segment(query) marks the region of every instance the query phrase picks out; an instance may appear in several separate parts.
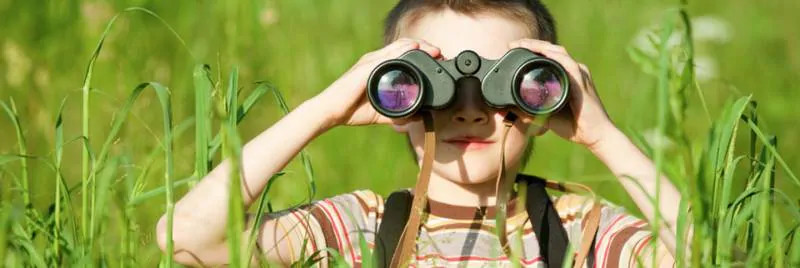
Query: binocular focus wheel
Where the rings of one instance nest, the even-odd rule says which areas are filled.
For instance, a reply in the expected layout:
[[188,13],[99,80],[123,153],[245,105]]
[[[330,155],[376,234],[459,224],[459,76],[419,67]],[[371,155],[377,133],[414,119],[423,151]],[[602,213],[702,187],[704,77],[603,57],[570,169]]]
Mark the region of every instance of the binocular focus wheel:
[[480,57],[474,52],[470,50],[468,50],[460,53],[456,58],[456,67],[462,74],[467,75],[472,75],[478,71],[480,67],[481,61]]

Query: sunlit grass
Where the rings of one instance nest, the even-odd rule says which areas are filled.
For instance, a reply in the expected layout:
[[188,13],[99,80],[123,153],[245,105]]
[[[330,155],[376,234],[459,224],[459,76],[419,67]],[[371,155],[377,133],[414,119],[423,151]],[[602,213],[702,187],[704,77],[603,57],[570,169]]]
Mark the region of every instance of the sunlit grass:
[[[3,96],[0,105],[10,128],[3,130],[2,136],[14,142],[0,153],[0,266],[102,266],[148,267],[160,262],[145,257],[159,253],[152,234],[154,217],[167,213],[167,237],[172,237],[172,210],[181,193],[195,184],[223,156],[238,164],[245,135],[239,125],[247,117],[247,124],[263,129],[269,124],[262,114],[247,116],[265,95],[272,94],[274,102],[262,102],[272,119],[290,111],[290,105],[314,92],[309,86],[331,80],[349,64],[347,53],[357,53],[364,49],[333,46],[322,49],[296,36],[293,54],[264,59],[248,59],[243,49],[234,47],[261,37],[269,39],[272,30],[259,31],[258,23],[270,23],[265,14],[246,13],[247,22],[219,37],[207,32],[208,38],[225,38],[224,57],[217,56],[214,79],[212,68],[192,56],[192,51],[210,50],[205,43],[187,43],[160,17],[146,9],[130,8],[119,14],[141,14],[167,28],[154,29],[130,22],[120,27],[130,34],[164,31],[188,53],[177,61],[187,61],[187,77],[172,77],[169,89],[164,82],[149,82],[124,85],[125,101],[96,98],[97,78],[112,79],[114,65],[102,60],[104,42],[116,32],[126,33],[115,26],[120,15],[110,17],[92,52],[82,82],[73,77],[68,88],[80,87],[80,98],[53,96],[55,105],[42,106],[53,122],[47,125],[50,143],[40,146],[27,137],[38,130],[39,118],[26,116],[30,100]],[[649,140],[630,128],[629,135],[653,158],[661,172],[673,180],[684,198],[679,202],[652,197],[654,202],[675,202],[680,209],[677,259],[680,267],[724,266],[757,266],[800,267],[800,239],[796,239],[800,216],[796,194],[800,184],[775,137],[760,124],[756,100],[764,106],[773,101],[744,94],[731,95],[722,106],[708,100],[731,94],[703,91],[696,80],[691,25],[686,6],[664,12],[664,19],[650,40],[659,50],[655,56],[630,48],[630,56],[640,71],[628,71],[628,77],[647,77],[653,86],[642,94],[651,105],[657,141],[670,141],[670,146]],[[276,173],[251,210],[256,230],[276,202],[286,204],[290,198],[277,196],[269,190],[280,187],[292,189],[291,195],[305,202],[326,196],[317,196],[317,176],[330,179],[339,162],[326,159],[328,166],[312,168],[311,153],[303,149],[296,164],[303,172]],[[241,206],[240,180],[233,180],[228,220],[231,266],[267,265],[256,253],[256,232],[244,236],[246,208]],[[253,68],[223,68],[260,60],[279,66],[291,60],[321,62],[311,70],[283,70],[284,75],[273,78]],[[343,257],[328,249],[308,253],[304,249],[295,267],[307,267],[319,263],[321,254],[328,253],[339,266],[346,266]],[[290,75],[304,76],[304,83],[280,90],[271,82],[250,83],[266,77],[284,84]],[[156,114],[155,118],[142,117],[147,125],[156,124],[156,136],[127,120],[141,114]],[[358,180],[359,188],[380,183],[383,190],[404,185],[396,182]],[[701,102],[703,126],[691,119],[695,95]],[[354,26],[351,33],[355,40],[375,33],[375,27],[364,30]],[[365,267],[372,261],[366,241],[359,236]],[[321,12],[312,10],[308,13],[282,14],[288,22]],[[133,39],[121,34],[115,37],[135,45],[161,39]],[[348,8],[329,7],[339,20],[347,20]],[[678,46],[666,42],[675,32],[685,37]],[[173,266],[172,254],[161,254],[163,266]],[[96,109],[100,104],[114,107],[113,113],[104,114]],[[144,59],[114,59],[137,67]],[[282,177],[305,178],[304,183],[288,184]],[[380,168],[362,168],[380,178],[385,175]],[[382,161],[403,167],[414,167],[411,163],[400,164],[392,157]],[[764,89],[741,87],[739,92],[755,92]],[[691,225],[694,236],[688,241],[684,237]],[[233,165],[232,177],[239,178],[238,165]],[[67,55],[70,60],[80,63],[86,60]],[[167,251],[174,251],[174,244],[168,239]],[[325,195],[345,188],[325,189]],[[70,149],[69,145],[79,146],[80,153]],[[660,224],[658,220],[651,225],[655,231]],[[369,137],[359,133],[353,140]],[[80,111],[69,108],[80,103]]]

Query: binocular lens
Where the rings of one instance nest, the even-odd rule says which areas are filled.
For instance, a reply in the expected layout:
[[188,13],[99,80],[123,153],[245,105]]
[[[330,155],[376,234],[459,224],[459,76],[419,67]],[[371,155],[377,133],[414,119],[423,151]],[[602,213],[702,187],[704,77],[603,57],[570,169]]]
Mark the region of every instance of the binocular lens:
[[556,71],[551,67],[540,67],[532,69],[526,73],[524,75],[519,83],[519,95],[526,106],[533,110],[544,111],[552,109],[559,104],[564,96],[564,92],[562,88],[562,82],[560,81]]
[[394,112],[400,112],[411,108],[415,103],[420,92],[420,87],[418,82],[413,76],[402,70],[392,70],[383,74],[380,78],[377,87],[378,99],[379,103],[376,104],[387,110]]

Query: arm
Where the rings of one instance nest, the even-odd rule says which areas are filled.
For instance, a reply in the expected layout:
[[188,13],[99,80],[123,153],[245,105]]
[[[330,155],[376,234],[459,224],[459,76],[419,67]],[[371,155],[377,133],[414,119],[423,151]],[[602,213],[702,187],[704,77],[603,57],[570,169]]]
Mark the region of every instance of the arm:
[[[231,169],[231,161],[225,160],[214,169],[176,204],[173,229],[173,238],[176,250],[175,261],[186,264],[200,264],[211,265],[228,263],[228,246],[225,242],[228,208],[229,192],[228,188]],[[271,127],[247,143],[242,149],[242,195],[245,207],[251,205],[266,185],[270,177],[281,169],[310,141],[328,128],[327,119],[318,109],[314,109],[314,98],[302,104]],[[166,217],[162,217],[157,226],[159,244],[163,251],[166,246]],[[279,246],[278,250],[269,251],[274,255],[267,258],[280,260],[281,246],[288,247],[280,244],[281,239],[276,241],[275,246]],[[268,222],[264,230],[276,230],[268,227],[278,223]],[[279,234],[264,232],[264,236],[274,237]]]
[[[659,238],[673,256],[675,255],[678,208],[677,204],[681,198],[678,189],[664,176],[657,180],[655,165],[620,131],[614,125],[608,116],[598,96],[588,68],[584,65],[577,62],[568,54],[565,48],[545,41],[529,39],[522,39],[509,44],[510,48],[523,47],[543,55],[560,63],[569,74],[570,82],[569,106],[548,119],[546,127],[563,138],[586,147],[597,157],[617,176],[624,188],[651,224],[655,224],[655,211],[661,215],[659,225]],[[655,196],[658,188],[661,202],[658,208],[649,199]]]
[[[365,88],[368,75],[378,64],[390,58],[394,58],[411,49],[420,49],[435,57],[439,57],[439,49],[419,40],[401,39],[379,50],[365,54],[354,66],[318,95],[302,104],[271,127],[250,141],[242,148],[241,165],[243,207],[248,208],[261,193],[272,175],[279,171],[308,143],[317,136],[338,125],[363,125],[400,123],[379,115],[366,100]],[[227,264],[229,260],[226,233],[231,165],[230,160],[225,160],[216,167],[182,198],[177,203],[174,211],[173,234],[175,261],[189,265],[212,265]],[[282,217],[275,214],[267,218],[259,232],[259,243],[268,260],[289,264],[295,260],[292,252],[299,252],[303,241],[292,241],[292,237],[304,237],[303,228],[290,228],[298,223],[290,217]],[[162,215],[157,226],[157,239],[162,250],[166,249],[166,215]],[[243,238],[252,232],[253,221],[249,219]]]
[[[656,168],[653,162],[643,153],[620,131],[613,126],[604,132],[604,138],[588,149],[605,164],[618,179],[626,191],[651,224],[655,222],[655,215],[657,208],[660,215],[659,230],[659,237],[661,241],[674,257],[676,250],[676,234],[678,234],[677,223],[679,205],[676,204],[681,198],[679,191],[666,176],[657,179]],[[650,199],[656,197],[657,188],[660,200],[658,208]]]

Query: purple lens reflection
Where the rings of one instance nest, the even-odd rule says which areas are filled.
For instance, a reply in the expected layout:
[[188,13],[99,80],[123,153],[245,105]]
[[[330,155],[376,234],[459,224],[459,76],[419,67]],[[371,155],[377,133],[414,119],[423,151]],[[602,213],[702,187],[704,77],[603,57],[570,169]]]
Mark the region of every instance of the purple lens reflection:
[[390,111],[397,112],[406,110],[412,107],[415,103],[419,94],[420,87],[414,77],[403,71],[399,70],[393,70],[387,72],[381,76],[377,86],[379,106]]
[[519,87],[521,98],[525,105],[534,110],[549,110],[554,108],[554,106],[558,105],[563,97],[563,93],[562,86],[555,72],[549,68],[535,68],[526,73],[523,77]]

